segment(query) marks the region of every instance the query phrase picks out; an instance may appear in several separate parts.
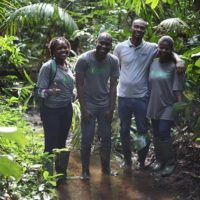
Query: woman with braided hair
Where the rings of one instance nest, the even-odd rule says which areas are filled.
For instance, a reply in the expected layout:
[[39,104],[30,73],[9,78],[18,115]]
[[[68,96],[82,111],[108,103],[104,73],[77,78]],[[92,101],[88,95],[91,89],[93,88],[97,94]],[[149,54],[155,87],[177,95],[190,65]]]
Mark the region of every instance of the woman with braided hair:
[[[50,41],[49,46],[50,53],[51,55],[51,59],[44,63],[41,68],[39,74],[37,83],[37,87],[40,95],[43,99],[42,108],[40,112],[41,118],[43,125],[45,141],[45,146],[44,151],[50,154],[52,153],[54,149],[60,149],[65,148],[66,141],[71,125],[73,112],[72,107],[72,102],[74,83],[74,79],[68,63],[67,58],[70,52],[71,48],[70,42],[63,37],[55,37]],[[55,166],[57,172],[66,175],[66,164],[65,162],[66,158],[66,153],[65,153],[59,155],[59,159],[60,160],[56,159]],[[48,162],[46,168],[52,175],[52,162]],[[63,162],[65,164],[61,165]]]

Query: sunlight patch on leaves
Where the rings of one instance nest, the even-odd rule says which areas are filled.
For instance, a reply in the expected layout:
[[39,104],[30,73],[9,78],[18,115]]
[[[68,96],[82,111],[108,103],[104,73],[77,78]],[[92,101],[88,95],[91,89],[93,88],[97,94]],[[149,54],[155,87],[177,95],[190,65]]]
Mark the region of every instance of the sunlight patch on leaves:
[[152,9],[155,9],[157,6],[159,2],[159,0],[146,0],[145,4],[146,2],[146,4],[150,4]]
[[12,133],[17,131],[17,127],[0,127],[0,134],[3,133]]
[[0,137],[2,137],[15,142],[20,145],[24,146],[26,144],[26,140],[24,139],[25,135],[23,132],[24,131],[21,131],[14,128],[16,127],[0,127]]
[[195,66],[200,67],[200,59],[199,59],[195,62]]
[[22,170],[19,165],[8,156],[0,155],[0,164],[1,162],[0,169],[0,174],[4,175],[5,176],[10,176],[14,177],[18,180],[21,176],[22,172]]

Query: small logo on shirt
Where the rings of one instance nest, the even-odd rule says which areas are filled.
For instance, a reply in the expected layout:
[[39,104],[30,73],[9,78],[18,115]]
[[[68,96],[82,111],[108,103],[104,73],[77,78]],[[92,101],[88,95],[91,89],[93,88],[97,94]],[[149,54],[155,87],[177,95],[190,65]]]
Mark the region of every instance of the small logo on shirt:
[[150,77],[153,78],[162,78],[163,79],[168,77],[169,75],[169,73],[163,71],[157,70],[153,70],[152,72],[151,70]]
[[95,67],[90,67],[88,71],[90,74],[97,75],[104,75],[108,74],[109,70],[108,71],[108,67],[99,68]]

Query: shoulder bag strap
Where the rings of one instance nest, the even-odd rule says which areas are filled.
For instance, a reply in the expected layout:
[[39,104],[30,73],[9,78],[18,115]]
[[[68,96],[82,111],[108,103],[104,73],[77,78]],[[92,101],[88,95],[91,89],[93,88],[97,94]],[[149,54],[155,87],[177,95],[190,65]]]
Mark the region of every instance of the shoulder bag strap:
[[51,60],[50,73],[50,77],[49,86],[48,87],[52,84],[55,78],[57,71],[57,65],[55,60],[53,59]]

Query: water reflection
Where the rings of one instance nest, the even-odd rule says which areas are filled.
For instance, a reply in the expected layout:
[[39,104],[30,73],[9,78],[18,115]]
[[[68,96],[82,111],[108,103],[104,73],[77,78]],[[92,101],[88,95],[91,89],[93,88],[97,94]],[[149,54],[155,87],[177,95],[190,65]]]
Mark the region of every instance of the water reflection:
[[[59,187],[58,191],[60,195],[60,200],[169,200],[174,199],[171,197],[171,193],[168,193],[160,188],[156,185],[149,172],[137,172],[133,170],[123,170],[118,168],[119,165],[120,164],[112,161],[112,166],[119,171],[119,175],[115,177],[102,175],[101,171],[101,167],[98,155],[92,155],[90,167],[91,179],[86,181],[80,180],[79,177],[75,177],[68,180],[66,184]],[[70,160],[70,166],[69,166],[71,174],[73,173],[74,176],[80,176],[81,168],[79,160],[79,153],[72,153]]]
[[99,197],[94,200],[103,199],[110,199],[112,200],[113,198],[113,190],[110,178],[112,178],[108,176],[104,176],[102,175],[100,180],[99,189],[97,193],[97,197]]
[[79,188],[76,189],[80,190],[80,195],[81,199],[85,200],[89,200],[92,199],[91,192],[92,187],[91,186],[90,181],[80,181],[80,183]]

